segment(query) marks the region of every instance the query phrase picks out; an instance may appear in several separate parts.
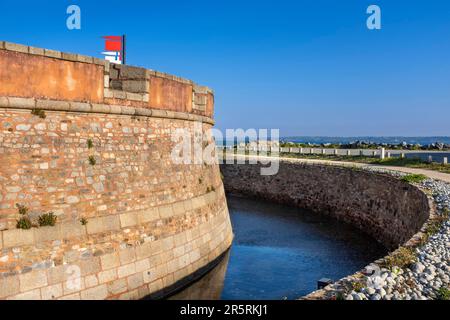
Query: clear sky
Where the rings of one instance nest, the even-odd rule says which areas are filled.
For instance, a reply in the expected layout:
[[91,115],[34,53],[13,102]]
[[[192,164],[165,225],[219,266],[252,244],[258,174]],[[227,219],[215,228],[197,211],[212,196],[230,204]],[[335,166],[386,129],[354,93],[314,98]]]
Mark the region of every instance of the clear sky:
[[[102,35],[128,34],[128,63],[182,76],[213,88],[216,94],[216,118],[218,128],[279,128],[282,135],[327,135],[331,136],[396,135],[417,136],[450,135],[450,0],[299,0],[295,1],[277,0],[266,1],[240,0],[178,1],[126,0],[70,0],[11,1],[1,0],[0,39],[25,44],[100,57],[103,46]],[[371,31],[366,28],[366,9],[371,4],[380,5],[382,12],[382,30]],[[81,7],[82,29],[71,31],[66,28],[66,9],[72,3]]]

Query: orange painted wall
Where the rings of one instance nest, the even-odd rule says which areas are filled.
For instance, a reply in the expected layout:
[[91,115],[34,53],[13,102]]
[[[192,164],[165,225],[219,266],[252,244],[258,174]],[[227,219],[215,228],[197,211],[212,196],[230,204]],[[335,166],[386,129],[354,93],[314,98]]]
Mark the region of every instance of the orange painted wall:
[[153,108],[163,109],[184,112],[192,112],[192,86],[190,85],[167,79],[155,77],[150,77],[150,95],[149,106]]
[[64,100],[90,102],[95,102],[99,103],[103,101],[103,91],[104,83],[103,72],[103,67],[99,65],[68,61],[4,50],[0,50],[0,96],[8,96]]

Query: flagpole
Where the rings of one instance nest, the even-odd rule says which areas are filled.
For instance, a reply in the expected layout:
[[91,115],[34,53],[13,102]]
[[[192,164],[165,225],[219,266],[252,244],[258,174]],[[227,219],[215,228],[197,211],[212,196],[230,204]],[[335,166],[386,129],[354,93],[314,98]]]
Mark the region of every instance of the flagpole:
[[125,64],[126,64],[126,35],[123,35],[122,38],[122,63]]

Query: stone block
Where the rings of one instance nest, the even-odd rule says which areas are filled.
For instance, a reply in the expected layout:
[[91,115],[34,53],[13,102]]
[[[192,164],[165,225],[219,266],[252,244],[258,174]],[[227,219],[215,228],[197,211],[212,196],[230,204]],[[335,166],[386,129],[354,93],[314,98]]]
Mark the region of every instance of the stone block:
[[103,270],[107,270],[118,267],[120,265],[120,261],[119,256],[117,252],[115,252],[113,253],[104,255],[100,257],[101,262],[101,266]]
[[62,283],[63,287],[63,296],[70,295],[78,292],[85,289],[84,279],[82,277],[78,277],[74,275],[72,275],[66,278],[68,279]]
[[120,300],[138,300],[139,298],[139,293],[138,289],[133,289],[135,290],[124,292],[126,293],[121,294],[118,298]]
[[82,300],[104,300],[106,299],[108,295],[108,291],[107,286],[105,284],[95,287],[81,291],[80,295]]
[[127,279],[125,278],[121,278],[123,279],[119,279],[107,285],[107,289],[110,295],[116,295],[124,292],[127,291]]
[[91,288],[97,286],[99,283],[99,281],[96,275],[95,274],[91,274],[93,275],[86,276],[84,280],[85,284],[85,288]]
[[173,204],[173,210],[175,215],[185,214],[183,213],[185,213],[184,202],[185,201],[181,201]]
[[90,112],[92,111],[92,107],[91,104],[87,103],[75,102],[70,102],[70,111],[75,112]]
[[122,90],[129,92],[136,93],[147,93],[149,90],[149,81],[143,80],[123,80],[122,83]]
[[142,273],[143,277],[143,282],[146,284],[154,282],[155,280],[159,278],[159,277],[157,274],[157,269],[158,268],[154,267],[149,270],[145,272]]
[[164,219],[171,217],[175,214],[174,213],[172,205],[166,205],[158,208],[159,212],[161,218]]
[[53,300],[62,297],[63,293],[63,291],[62,284],[55,284],[57,285],[53,285],[41,288],[41,294],[42,300]]
[[91,111],[95,113],[110,113],[111,107],[109,105],[103,104],[92,104],[91,107]]
[[65,239],[69,239],[79,237],[83,237],[87,235],[86,228],[86,226],[81,225],[81,223],[77,221],[78,222],[68,222],[61,224],[61,232],[64,236]]
[[47,269],[47,273],[48,285],[52,285],[64,282],[70,274],[66,272],[68,266],[66,265],[61,265],[59,266],[58,266]]
[[114,97],[113,90],[109,89],[110,88],[105,88],[104,91],[104,98],[112,98]]
[[87,259],[83,259],[79,260],[77,264],[80,268],[81,272],[81,276],[85,276],[98,273],[102,270],[99,257],[90,257]]
[[77,55],[77,60],[78,62],[87,63],[93,63],[93,58],[91,57],[78,54]]
[[136,273],[135,264],[136,263],[130,263],[130,264],[122,266],[118,268],[118,277],[120,278],[124,278]]
[[101,217],[90,219],[88,224],[86,225],[88,234],[90,235],[102,232],[112,231],[119,230],[120,228],[120,221],[119,216],[115,215],[108,215],[110,216]]
[[40,48],[32,47],[31,46],[27,49],[29,49],[29,53],[35,55],[39,55],[43,56],[44,54],[44,49]]
[[123,106],[117,105],[111,105],[110,108],[111,106],[111,111],[109,111],[113,114],[122,114],[123,108]]
[[145,79],[149,79],[149,75],[147,71],[147,69],[143,68],[130,66],[126,65],[118,65],[118,67],[120,71],[120,78],[126,80]]
[[153,109],[152,112],[152,116],[155,117],[163,118],[167,118],[167,112],[164,110],[157,109]]
[[131,263],[135,261],[136,260],[136,256],[135,249],[133,248],[127,248],[119,251],[120,264],[122,265],[126,265]]
[[33,271],[23,274],[19,275],[20,286],[20,290],[21,292],[25,292],[33,290],[39,288],[41,288],[48,285],[47,276],[47,274],[45,270],[35,270],[37,271]]
[[27,98],[11,97],[10,97],[8,98],[9,102],[9,107],[12,108],[27,108],[32,109],[36,107],[36,101],[33,99]]
[[5,42],[4,41],[0,41],[0,49],[4,49],[5,47]]
[[135,226],[138,222],[138,217],[137,213],[133,212],[129,212],[131,213],[125,213],[120,215],[120,219],[121,227],[123,228],[127,228],[133,226]]
[[172,236],[170,236],[161,240],[162,242],[162,247],[163,251],[167,251],[171,250],[174,246],[174,237]]
[[0,106],[3,107],[9,107],[9,99],[6,97],[0,97]]
[[[120,114],[129,115],[135,115],[136,111],[137,110],[133,107],[124,106],[120,106]],[[128,92],[127,95],[128,97]]]
[[56,240],[61,239],[63,238],[62,227],[61,229],[61,224],[57,224],[54,226],[49,226],[37,228],[33,229],[34,233],[34,238],[35,243],[39,243],[43,242]]
[[3,233],[3,244],[4,248],[18,247],[28,245],[32,245],[34,242],[34,232],[33,230],[11,229],[9,230],[4,230]]
[[12,297],[8,298],[8,300],[41,300],[41,296],[40,289],[36,289],[34,290],[33,290],[16,295]]
[[110,79],[118,80],[119,78],[119,71],[114,65],[110,67],[109,76],[110,74]]
[[17,294],[20,292],[20,288],[19,277],[17,276],[9,276],[11,277],[0,278],[0,299],[3,299],[9,297],[7,296],[12,296]]
[[68,53],[64,53],[63,51],[62,55],[62,59],[70,61],[76,62],[78,61],[77,54]]
[[135,249],[136,257],[139,261],[140,260],[150,257],[153,253],[154,255],[153,244],[155,242],[149,242],[138,246],[137,245]]
[[46,110],[55,110],[68,111],[70,107],[70,106],[69,102],[64,101],[48,100],[44,100],[38,99],[36,102],[36,108]]
[[136,112],[135,114],[137,115],[149,117],[152,115],[152,111],[151,109],[143,108],[135,108]]
[[150,264],[149,259],[141,259],[143,260],[136,261],[135,265],[136,267],[136,272],[142,272],[146,271],[150,269]]
[[110,79],[109,75],[104,75],[104,86],[105,88],[109,88],[110,84]]
[[145,223],[156,220],[160,218],[158,208],[150,208],[138,213],[138,222],[141,223]]
[[102,284],[111,282],[117,279],[117,273],[115,269],[111,269],[109,270],[103,271],[98,274],[99,283]]
[[149,284],[149,293],[155,293],[163,289],[164,286],[163,285],[162,279],[157,279],[159,280],[154,281]]
[[143,285],[144,284],[143,275],[142,273],[137,273],[133,275],[132,275],[127,278],[128,289],[131,290],[133,290]]
[[127,100],[138,101],[143,101],[143,97],[142,94],[126,92],[126,98]]
[[113,97],[116,99],[120,99],[125,100],[126,98],[126,92],[118,90],[113,90]]
[[59,300],[81,300],[81,298],[80,293],[75,293],[67,295],[66,295],[60,298],[57,299]]
[[28,46],[8,42],[4,42],[4,46],[6,50],[18,52],[24,53],[28,53]]
[[92,61],[93,63],[98,65],[105,66],[106,62],[108,62],[108,61],[98,58],[93,57]]
[[48,49],[44,49],[44,55],[47,57],[56,58],[61,59],[62,57],[62,53],[59,51],[52,50]]

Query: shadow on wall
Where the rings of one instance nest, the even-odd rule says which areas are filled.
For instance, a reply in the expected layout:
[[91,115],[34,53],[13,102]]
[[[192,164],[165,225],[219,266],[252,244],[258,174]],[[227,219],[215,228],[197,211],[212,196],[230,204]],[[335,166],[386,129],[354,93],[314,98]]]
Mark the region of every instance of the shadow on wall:
[[201,278],[196,282],[180,292],[170,297],[169,300],[220,300],[221,298],[223,288],[225,281],[225,277],[228,265],[230,256],[230,251],[227,251],[223,258],[218,265],[214,267],[211,271]]

